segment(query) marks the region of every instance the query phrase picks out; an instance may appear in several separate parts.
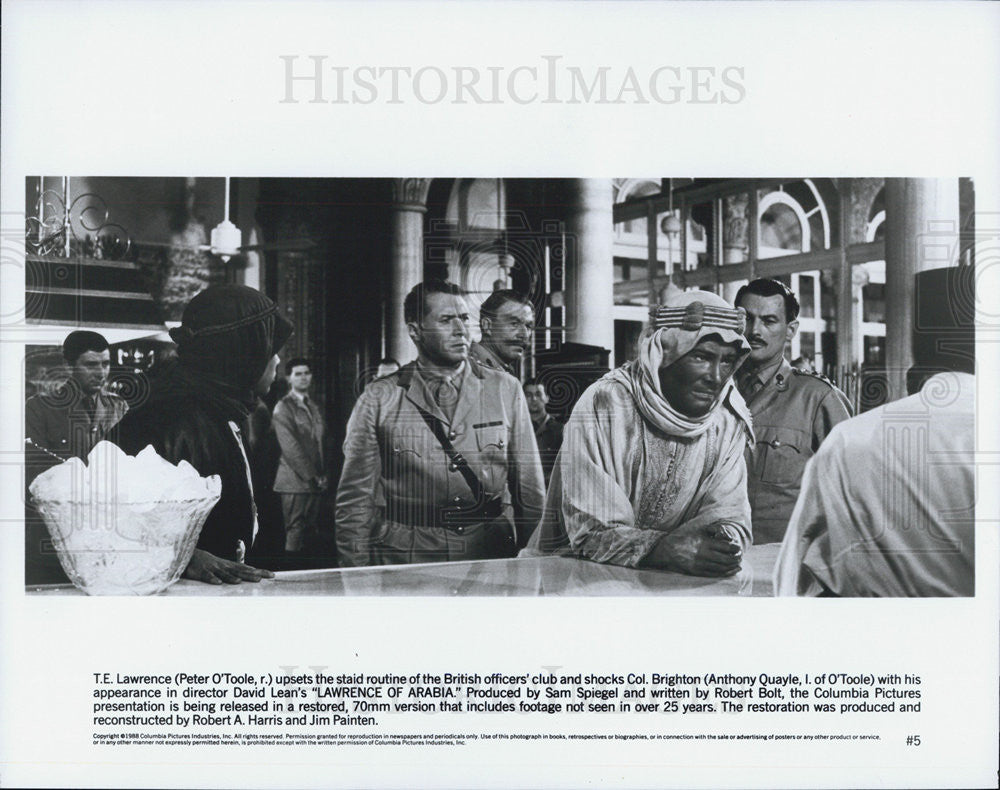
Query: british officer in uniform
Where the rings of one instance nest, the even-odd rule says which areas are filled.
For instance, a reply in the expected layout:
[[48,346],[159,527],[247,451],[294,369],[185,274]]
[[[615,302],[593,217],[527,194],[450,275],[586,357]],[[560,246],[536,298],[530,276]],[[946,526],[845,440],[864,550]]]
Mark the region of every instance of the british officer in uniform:
[[30,444],[26,455],[29,481],[47,468],[72,457],[85,459],[96,444],[105,439],[129,409],[126,400],[105,390],[110,369],[110,352],[107,340],[96,332],[80,330],[69,333],[63,344],[63,355],[69,367],[70,377],[52,392],[39,394],[28,399],[25,405],[26,438]]
[[510,557],[524,544],[540,518],[544,495],[543,479],[530,416],[519,383],[509,375],[468,361],[470,340],[468,308],[459,286],[443,281],[429,281],[416,286],[404,300],[404,317],[418,352],[418,358],[392,374],[371,383],[360,396],[349,421],[344,446],[344,465],[337,493],[336,513],[338,549],[341,567]]
[[[85,459],[97,443],[109,437],[128,409],[126,401],[105,389],[111,365],[108,340],[96,332],[79,330],[70,333],[64,340],[62,351],[70,371],[70,377],[54,390],[35,395],[27,400],[25,407],[25,470],[27,483],[49,468],[72,457]],[[26,535],[26,581],[30,583],[61,582],[67,581],[51,546],[48,531],[31,505],[27,505],[25,513]]]
[[737,385],[752,414],[756,446],[747,452],[748,492],[751,506],[754,543],[780,542],[783,538],[798,496],[805,466],[835,425],[852,416],[846,396],[823,376],[793,368],[784,355],[785,346],[794,336],[798,327],[799,304],[793,292],[779,280],[757,279],[742,287],[737,293],[735,305],[746,312],[745,335],[751,347],[750,357],[737,374]]
[[530,353],[531,340],[534,329],[534,310],[526,295],[510,289],[493,291],[480,307],[480,319],[481,341],[471,343],[468,357],[479,366],[505,371],[519,379],[519,366],[526,353]]

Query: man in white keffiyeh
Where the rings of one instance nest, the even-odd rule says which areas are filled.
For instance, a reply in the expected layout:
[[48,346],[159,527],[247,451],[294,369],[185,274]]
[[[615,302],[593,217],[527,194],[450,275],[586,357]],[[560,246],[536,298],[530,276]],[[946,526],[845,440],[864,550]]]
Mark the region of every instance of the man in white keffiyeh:
[[744,314],[711,292],[693,291],[680,294],[651,311],[651,322],[639,342],[638,358],[604,376],[582,394],[565,429],[564,441],[549,488],[544,515],[525,553],[559,553],[622,566],[658,568],[705,576],[730,576],[739,570],[743,551],[752,543],[744,451],[752,435],[749,413],[731,378],[751,350],[743,336]]

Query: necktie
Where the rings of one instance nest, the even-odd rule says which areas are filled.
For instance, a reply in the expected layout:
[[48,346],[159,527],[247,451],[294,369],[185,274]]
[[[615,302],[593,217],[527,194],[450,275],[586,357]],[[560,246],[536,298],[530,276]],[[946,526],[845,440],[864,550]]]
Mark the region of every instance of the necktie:
[[316,417],[311,408],[311,402],[308,396],[303,396],[302,402],[306,409],[309,416],[312,438],[316,446],[316,450],[322,460],[323,453],[322,448],[322,444],[319,433],[319,425]]
[[438,381],[433,390],[433,394],[436,404],[444,408],[454,406],[457,402],[459,393],[457,388],[450,378],[443,378]]

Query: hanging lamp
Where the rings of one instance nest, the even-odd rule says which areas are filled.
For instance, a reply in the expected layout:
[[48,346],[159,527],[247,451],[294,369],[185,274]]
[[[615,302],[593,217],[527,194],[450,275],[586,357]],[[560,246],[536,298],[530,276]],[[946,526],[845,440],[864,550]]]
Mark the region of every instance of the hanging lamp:
[[239,254],[242,240],[241,230],[229,220],[230,208],[230,179],[227,175],[225,179],[224,220],[213,229],[210,235],[211,253],[220,257],[224,262],[228,262],[230,258]]

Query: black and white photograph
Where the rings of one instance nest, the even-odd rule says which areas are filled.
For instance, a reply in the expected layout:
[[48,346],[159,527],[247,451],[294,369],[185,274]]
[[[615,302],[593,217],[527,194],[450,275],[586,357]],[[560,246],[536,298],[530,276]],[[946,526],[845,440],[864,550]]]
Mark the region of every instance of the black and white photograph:
[[1000,386],[996,306],[1000,270],[999,9],[985,2],[448,2],[301,2],[3,0],[0,202],[0,784],[21,787],[557,787],[994,787],[1000,767],[1000,446],[994,394]]
[[[28,178],[26,321],[66,335],[61,347],[35,347],[26,358],[26,583],[33,594],[165,592],[210,595],[697,595],[970,596],[974,588],[975,451],[975,183],[970,178],[610,179],[400,178],[392,179],[109,178],[64,176]],[[180,461],[221,484],[198,503],[181,481]]]

